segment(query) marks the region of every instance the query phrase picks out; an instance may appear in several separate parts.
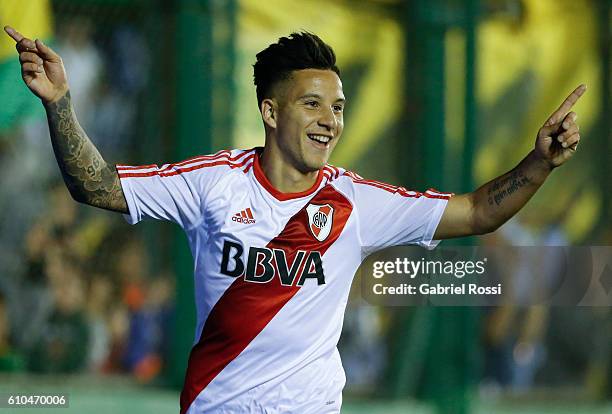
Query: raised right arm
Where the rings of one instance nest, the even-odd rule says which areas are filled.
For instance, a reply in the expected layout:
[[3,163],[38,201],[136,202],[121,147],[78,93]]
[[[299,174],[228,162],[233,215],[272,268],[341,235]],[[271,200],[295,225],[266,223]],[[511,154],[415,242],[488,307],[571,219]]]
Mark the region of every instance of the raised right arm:
[[129,212],[116,169],[105,161],[80,125],[76,117],[71,103],[70,92],[66,91],[64,95],[56,101],[43,104],[46,110],[53,149],[65,183],[75,201],[98,207],[123,213]]
[[104,160],[77,120],[71,102],[65,70],[60,56],[39,40],[33,41],[24,37],[11,27],[6,26],[4,31],[15,40],[21,64],[22,78],[30,90],[41,99],[46,110],[53,149],[65,183],[72,196],[76,201],[97,207],[128,214],[127,205],[117,172],[114,167]]

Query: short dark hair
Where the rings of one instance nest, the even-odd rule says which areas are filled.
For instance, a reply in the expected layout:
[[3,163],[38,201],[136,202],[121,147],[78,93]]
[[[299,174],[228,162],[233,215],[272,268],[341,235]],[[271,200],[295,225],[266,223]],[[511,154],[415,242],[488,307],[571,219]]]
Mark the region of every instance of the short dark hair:
[[332,70],[340,77],[340,71],[336,64],[336,57],[333,49],[313,33],[306,32],[294,33],[286,37],[280,37],[277,43],[272,44],[257,54],[254,69],[254,83],[256,87],[258,105],[271,93],[272,89],[278,82],[289,78],[292,71],[306,69],[313,69]]

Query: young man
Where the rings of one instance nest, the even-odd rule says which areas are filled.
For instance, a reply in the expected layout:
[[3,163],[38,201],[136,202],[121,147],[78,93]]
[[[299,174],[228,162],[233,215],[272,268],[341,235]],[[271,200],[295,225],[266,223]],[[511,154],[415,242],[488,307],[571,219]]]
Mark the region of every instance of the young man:
[[181,413],[238,412],[339,413],[345,379],[337,347],[352,277],[361,260],[361,247],[416,244],[432,249],[440,239],[486,233],[495,230],[522,207],[554,169],[572,156],[580,139],[572,107],[586,88],[581,84],[539,129],[534,150],[512,171],[468,194],[452,196],[432,190],[421,193],[367,179],[326,163],[342,133],[345,98],[333,50],[314,34],[295,33],[259,53],[254,68],[259,107],[265,129],[265,147],[248,150],[223,151],[173,164],[137,166],[108,165],[82,130],[73,112],[66,75],[60,57],[39,40],[33,42],[7,26],[6,31],[17,43],[25,83],[42,100],[47,112],[52,142],[64,180],[76,201],[126,214],[131,224],[148,217],[175,221],[186,231],[195,261],[195,287],[198,323],[181,399]]

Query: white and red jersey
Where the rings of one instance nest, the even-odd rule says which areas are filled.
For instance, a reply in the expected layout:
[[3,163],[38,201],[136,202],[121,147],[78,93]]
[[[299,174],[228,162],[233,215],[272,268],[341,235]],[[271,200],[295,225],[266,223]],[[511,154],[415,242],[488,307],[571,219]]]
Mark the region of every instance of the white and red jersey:
[[345,378],[337,347],[352,279],[362,260],[362,246],[381,248],[393,245],[416,244],[431,249],[438,243],[432,239],[450,195],[431,190],[422,193],[362,178],[354,173],[329,165],[321,170],[313,187],[301,193],[279,193],[267,180],[259,164],[260,148],[249,150],[223,151],[173,164],[117,167],[129,209],[128,221],[133,224],[147,217],[175,221],[185,230],[195,262],[195,294],[197,317],[194,346],[190,354],[184,387],[181,396],[181,413],[232,413],[255,412],[337,413],[340,409]]

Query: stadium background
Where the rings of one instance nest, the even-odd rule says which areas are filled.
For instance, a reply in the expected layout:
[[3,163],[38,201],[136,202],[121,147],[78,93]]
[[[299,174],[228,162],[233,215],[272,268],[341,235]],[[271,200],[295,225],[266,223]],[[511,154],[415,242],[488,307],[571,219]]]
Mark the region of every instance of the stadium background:
[[[253,55],[279,37],[300,29],[315,32],[335,48],[348,100],[344,134],[331,161],[371,178],[418,189],[433,187],[452,192],[464,192],[513,167],[532,147],[536,131],[545,118],[577,84],[584,82],[590,88],[577,106],[583,142],[575,159],[554,174],[519,216],[493,236],[454,242],[505,245],[610,245],[612,241],[610,158],[612,141],[610,67],[612,2],[608,0],[372,0],[366,1],[146,0],[0,0],[0,25],[10,24],[27,36],[43,38],[55,46],[65,60],[78,117],[107,160],[132,164],[168,162],[229,147],[249,147],[264,144],[252,79]],[[0,40],[0,166],[0,391],[69,392],[72,412],[175,412],[193,330],[192,265],[183,235],[171,224],[146,222],[130,228],[118,215],[75,205],[64,188],[52,154],[42,107],[22,84],[13,43],[4,35]],[[373,308],[362,300],[355,282],[340,346],[348,378],[345,413],[579,413],[612,413],[612,320],[609,308]]]

